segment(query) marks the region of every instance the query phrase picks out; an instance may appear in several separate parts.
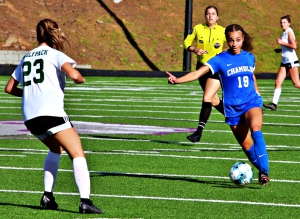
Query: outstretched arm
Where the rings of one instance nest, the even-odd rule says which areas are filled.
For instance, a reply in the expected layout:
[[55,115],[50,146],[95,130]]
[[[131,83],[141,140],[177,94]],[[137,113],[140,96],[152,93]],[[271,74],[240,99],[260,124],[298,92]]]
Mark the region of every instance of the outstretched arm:
[[169,75],[168,82],[172,84],[177,84],[189,82],[193,81],[199,78],[205,74],[210,70],[208,66],[205,65],[203,66],[197,70],[192,72],[188,73],[185,75],[179,78],[177,78],[170,73],[166,71],[167,74]]

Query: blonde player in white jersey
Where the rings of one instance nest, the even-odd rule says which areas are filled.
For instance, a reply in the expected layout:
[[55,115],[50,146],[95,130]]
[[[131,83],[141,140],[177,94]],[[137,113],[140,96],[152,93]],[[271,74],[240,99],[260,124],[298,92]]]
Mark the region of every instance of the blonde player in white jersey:
[[[46,157],[44,164],[44,193],[41,199],[40,204],[42,208],[56,210],[58,206],[53,195],[54,187],[62,150],[67,152],[73,163],[74,178],[79,191],[80,198],[79,213],[103,213],[103,211],[94,206],[90,199],[90,178],[87,164],[85,156],[79,136],[69,119],[64,109],[64,91],[66,75],[77,84],[85,83],[85,80],[79,72],[75,69],[76,62],[63,53],[65,43],[69,43],[62,33],[57,23],[50,19],[44,19],[39,22],[36,28],[38,47],[27,53],[22,59],[20,63],[14,71],[5,88],[5,92],[22,98],[22,109],[23,119],[28,130],[47,146],[50,150]],[[20,82],[22,89],[17,86]]]
[[280,21],[281,27],[284,31],[281,38],[277,38],[277,43],[281,45],[281,50],[275,50],[282,53],[282,58],[281,63],[275,82],[275,87],[273,99],[273,102],[269,104],[264,104],[264,108],[265,107],[272,110],[276,110],[278,104],[282,89],[281,89],[283,81],[284,81],[288,72],[295,88],[300,88],[299,71],[298,73],[299,61],[297,55],[295,51],[297,49],[297,45],[294,32],[290,27],[291,21],[290,15],[285,16],[281,17]]

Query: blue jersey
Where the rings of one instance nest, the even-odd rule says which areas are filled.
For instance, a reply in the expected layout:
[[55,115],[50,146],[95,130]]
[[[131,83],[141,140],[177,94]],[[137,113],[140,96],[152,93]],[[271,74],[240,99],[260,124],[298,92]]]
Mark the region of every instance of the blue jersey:
[[235,117],[239,116],[243,114],[248,110],[250,105],[255,106],[262,107],[263,102],[261,96],[256,92],[253,76],[253,72],[255,68],[255,58],[253,54],[242,50],[240,54],[232,54],[227,51],[225,51],[210,59],[206,64],[211,70],[213,74],[218,73],[220,77],[220,80],[223,92],[223,101],[224,105],[225,117]]

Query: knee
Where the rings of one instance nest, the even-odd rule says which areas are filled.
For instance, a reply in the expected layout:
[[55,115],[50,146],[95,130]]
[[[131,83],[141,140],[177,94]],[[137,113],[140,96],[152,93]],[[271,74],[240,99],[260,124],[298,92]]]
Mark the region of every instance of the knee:
[[59,146],[53,145],[55,146],[50,146],[49,149],[51,152],[58,154],[62,154],[62,150],[64,150]]
[[203,96],[203,102],[211,102],[212,104],[212,98]]
[[293,83],[293,84],[295,88],[299,88],[300,90],[300,83]]
[[277,80],[275,80],[275,85],[277,86],[281,86],[282,82],[283,81]]
[[261,131],[262,127],[261,125],[257,125],[252,127],[251,128],[251,132],[260,131]]
[[215,95],[213,98],[207,98],[207,101],[205,102],[211,102],[213,106],[217,106],[220,102],[220,98],[219,100],[218,96]]
[[218,100],[216,101],[212,100],[212,104],[213,106],[217,106],[218,105],[220,101]]
[[251,141],[246,141],[241,144],[241,145],[244,150],[248,151],[251,147],[253,144],[253,142]]
[[73,159],[79,157],[84,157],[85,159],[85,154],[83,150],[82,151],[80,150],[76,151],[73,151],[68,153],[71,159]]

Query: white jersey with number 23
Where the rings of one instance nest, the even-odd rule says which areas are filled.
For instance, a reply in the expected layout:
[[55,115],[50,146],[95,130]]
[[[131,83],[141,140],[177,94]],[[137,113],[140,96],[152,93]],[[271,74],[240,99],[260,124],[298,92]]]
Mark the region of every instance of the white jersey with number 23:
[[11,76],[23,86],[22,108],[23,120],[26,121],[39,116],[53,116],[62,117],[67,115],[64,109],[64,89],[66,81],[66,74],[62,72],[61,67],[64,63],[69,62],[74,67],[76,66],[76,62],[65,54],[46,45],[42,45],[27,53],[22,59],[20,63]]

